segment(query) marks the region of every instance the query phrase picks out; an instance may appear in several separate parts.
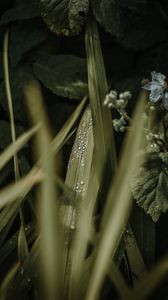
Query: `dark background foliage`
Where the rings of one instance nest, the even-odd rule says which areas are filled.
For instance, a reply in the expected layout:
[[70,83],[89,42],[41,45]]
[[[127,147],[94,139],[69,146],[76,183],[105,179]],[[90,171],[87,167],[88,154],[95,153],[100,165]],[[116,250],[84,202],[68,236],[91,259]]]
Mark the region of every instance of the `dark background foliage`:
[[[64,14],[59,11],[55,2],[55,7],[49,10],[44,1],[40,6],[40,1],[26,0],[0,0],[0,7],[0,80],[0,149],[4,149],[10,142],[10,128],[4,82],[3,75],[3,39],[6,29],[10,29],[10,69],[11,85],[15,116],[18,134],[23,131],[29,126],[28,115],[25,105],[22,89],[25,84],[35,77],[41,82],[45,101],[51,122],[54,134],[59,130],[81,99],[87,92],[87,76],[85,47],[84,26],[88,11],[95,16],[99,24],[99,30],[109,87],[120,91],[129,90],[134,94],[129,106],[130,112],[134,108],[141,85],[141,80],[150,76],[150,71],[155,70],[168,76],[168,4],[166,0],[148,0],[144,1],[128,0],[112,1],[108,0],[90,0],[90,11],[88,1],[74,1],[74,6],[70,7],[68,13]],[[153,255],[158,257],[167,251],[168,244],[168,235],[166,229],[168,224],[167,215],[163,215],[156,226],[156,251]],[[141,227],[142,222],[153,224],[151,219],[136,208],[132,220],[139,218],[141,236],[137,236],[140,244],[144,243],[143,249],[148,242],[148,235]],[[30,153],[26,147],[20,155],[20,166],[23,175],[30,166]],[[13,177],[11,164],[0,176],[0,182],[2,186]],[[117,152],[119,153],[122,141],[122,135],[116,135]],[[152,264],[153,257],[143,250],[147,261]],[[68,7],[70,1],[62,1],[63,10]],[[69,144],[65,154],[65,162],[68,158]],[[78,2],[84,5],[77,6]]]

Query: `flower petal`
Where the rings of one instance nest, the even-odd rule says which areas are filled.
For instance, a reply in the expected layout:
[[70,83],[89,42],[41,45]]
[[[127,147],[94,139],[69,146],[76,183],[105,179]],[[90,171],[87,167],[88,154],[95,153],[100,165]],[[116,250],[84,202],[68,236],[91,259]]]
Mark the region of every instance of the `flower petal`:
[[156,82],[152,82],[154,81],[150,82],[144,85],[142,88],[146,90],[152,91],[156,89],[161,89],[162,88],[163,90],[163,87],[158,84],[160,83]]
[[163,96],[163,89],[161,88],[157,88],[153,90],[152,90],[149,96],[149,98],[151,101],[152,102],[156,102],[162,98]]
[[168,92],[165,92],[163,98],[163,105],[167,111],[168,109]]
[[162,74],[155,71],[153,71],[151,72],[152,80],[152,81],[156,81],[160,83],[158,84],[164,85],[164,82],[166,78],[166,76]]

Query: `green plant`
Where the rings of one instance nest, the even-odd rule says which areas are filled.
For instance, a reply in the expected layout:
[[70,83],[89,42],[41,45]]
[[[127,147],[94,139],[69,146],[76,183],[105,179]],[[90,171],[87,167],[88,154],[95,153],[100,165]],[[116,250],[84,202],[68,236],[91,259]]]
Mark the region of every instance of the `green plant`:
[[[5,34],[3,54],[4,76],[1,82],[1,103],[5,111],[10,111],[9,119],[3,123],[4,137],[7,130],[12,137],[12,144],[6,143],[0,157],[0,167],[4,174],[1,180],[2,188],[0,192],[0,263],[3,270],[0,292],[1,299],[77,299],[82,298],[87,300],[102,299],[146,299],[167,276],[168,262],[167,257],[155,266],[152,271],[147,271],[146,264],[134,234],[130,218],[133,207],[133,200],[130,186],[132,181],[133,193],[136,199],[156,221],[161,213],[167,210],[166,188],[167,184],[166,172],[167,164],[166,136],[162,137],[153,128],[161,123],[162,132],[165,133],[166,115],[165,110],[161,110],[161,115],[157,116],[159,123],[153,118],[153,111],[147,103],[147,93],[141,93],[132,118],[126,111],[127,99],[123,104],[123,95],[113,100],[112,106],[129,125],[121,155],[116,154],[117,147],[115,141],[110,110],[103,103],[107,96],[109,84],[105,69],[97,24],[95,18],[120,41],[125,28],[130,28],[129,13],[139,12],[146,2],[141,0],[138,5],[133,1],[129,1],[127,9],[123,1],[89,1],[94,15],[89,12],[89,2],[84,0],[79,11],[78,1],[54,1],[50,8],[49,2],[41,1],[42,16],[55,33],[73,35],[79,33],[85,21],[87,22],[85,35],[86,59],[70,54],[60,54],[59,49],[61,39],[49,32],[40,18],[38,2],[25,2],[21,5],[15,0],[15,7],[6,12],[1,19],[1,27],[12,22],[10,34]],[[68,98],[68,101],[82,100],[56,135],[53,137],[43,97],[46,92],[45,86],[58,96]],[[73,146],[66,168],[65,179],[62,175],[62,153],[68,143]],[[158,209],[152,195],[148,196],[148,192],[159,178],[159,184],[156,192]],[[28,124],[27,119],[27,109],[33,127],[23,133]],[[31,157],[29,140],[34,137],[33,158]],[[131,179],[136,165],[141,166],[136,173],[135,182]],[[149,152],[149,148],[157,143],[157,151]],[[59,111],[54,109],[55,118],[59,118]],[[17,122],[23,125],[19,133]],[[12,163],[8,164],[13,158],[14,164],[14,174]],[[120,129],[126,125],[117,123]],[[17,40],[19,46],[22,40],[23,47],[17,47]],[[144,151],[143,155],[136,156],[139,152]],[[114,11],[117,18],[111,18]],[[19,113],[24,106],[24,114]],[[153,208],[149,207],[148,198]]]

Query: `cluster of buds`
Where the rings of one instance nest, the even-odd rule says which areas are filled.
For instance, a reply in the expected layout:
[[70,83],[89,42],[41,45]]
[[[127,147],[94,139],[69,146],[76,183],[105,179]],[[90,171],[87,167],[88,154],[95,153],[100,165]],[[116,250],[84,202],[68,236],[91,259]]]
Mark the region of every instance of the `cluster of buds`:
[[150,132],[146,135],[146,138],[148,142],[148,151],[153,151],[158,152],[163,148],[164,144],[164,142],[162,138],[160,133],[157,134]]
[[122,115],[120,119],[114,119],[113,122],[113,126],[115,130],[115,131],[120,132],[124,132],[126,128],[126,122],[123,116]]
[[130,122],[130,118],[128,117],[126,112],[125,109],[127,105],[128,101],[132,96],[130,92],[131,91],[126,91],[119,94],[116,91],[112,90],[111,90],[109,94],[107,94],[104,100],[104,105],[108,107],[109,108],[113,109],[113,108],[117,110],[121,117],[118,119],[114,119],[113,122],[113,126],[114,128],[117,132],[121,132],[125,131],[126,127],[126,120]]
[[112,90],[111,90],[109,94],[107,94],[104,100],[104,105],[108,107],[109,108],[114,108],[120,113],[124,111],[126,106],[127,106],[128,101],[132,96],[130,92],[131,91],[126,91],[119,94],[116,91]]

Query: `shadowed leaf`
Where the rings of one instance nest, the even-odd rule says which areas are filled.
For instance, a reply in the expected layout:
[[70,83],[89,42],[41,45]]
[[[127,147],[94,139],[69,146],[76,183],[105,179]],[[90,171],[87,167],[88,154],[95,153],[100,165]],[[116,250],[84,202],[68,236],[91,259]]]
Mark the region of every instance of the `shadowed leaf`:
[[159,153],[151,153],[144,155],[144,163],[136,165],[136,167],[132,181],[132,189],[133,195],[136,200],[137,204],[145,210],[147,214],[150,214],[154,222],[158,220],[161,214],[167,212],[168,210],[168,153]]
[[25,22],[20,22],[17,24],[12,26],[10,40],[10,55],[11,67],[15,67],[22,58],[24,54],[32,48],[44,41],[47,37],[47,33],[46,26],[42,25],[39,20],[29,20]]
[[126,29],[131,28],[132,24],[136,24],[138,20],[138,17],[143,16],[143,12],[142,12],[145,6],[144,5],[146,4],[146,0],[139,0],[141,1],[131,0],[128,1],[124,0],[117,0],[119,1],[111,0],[101,0],[99,1],[95,0],[91,0],[92,5],[93,9],[93,12],[97,20],[98,21],[102,24],[107,31],[115,35],[116,36],[122,36],[125,31],[126,33]]
[[72,99],[79,99],[83,97],[88,94],[87,85],[86,64],[86,60],[72,55],[50,55],[42,58],[38,60],[34,63],[34,71],[37,77],[41,80],[43,84],[53,92],[60,96]]
[[81,30],[83,24],[84,24],[89,7],[89,0],[65,0],[61,1],[57,0],[51,1],[53,0],[40,0],[41,6],[41,12],[42,16],[48,25],[51,30],[59,34],[69,35],[73,35],[78,34]]
[[8,23],[12,21],[22,20],[32,18],[39,16],[39,12],[38,3],[33,3],[29,4],[23,4],[14,8],[12,8],[4,13],[1,18],[0,21],[0,25],[3,25]]

